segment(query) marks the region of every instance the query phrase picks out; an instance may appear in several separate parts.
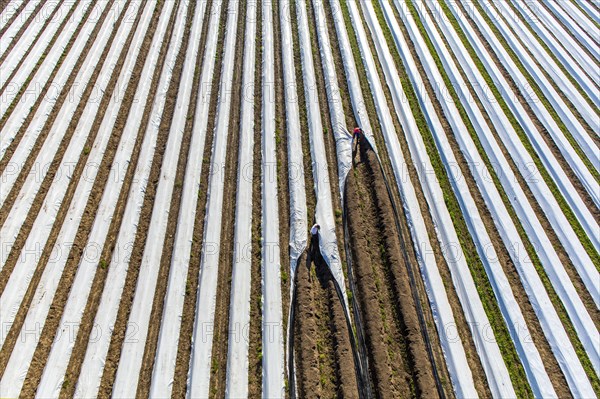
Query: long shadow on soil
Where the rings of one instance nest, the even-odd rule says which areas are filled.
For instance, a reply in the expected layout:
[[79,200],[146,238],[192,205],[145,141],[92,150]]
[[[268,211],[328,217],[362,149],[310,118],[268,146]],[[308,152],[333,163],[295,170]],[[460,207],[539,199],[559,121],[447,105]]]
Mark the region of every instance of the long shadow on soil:
[[293,361],[295,368],[296,398],[318,397],[359,398],[353,352],[346,318],[331,271],[317,250],[314,254],[304,253],[298,263],[296,271],[292,327],[294,332],[291,343],[294,352]]
[[354,309],[359,313],[357,318],[358,328],[363,335],[368,367],[369,378],[374,396],[383,398],[412,397],[439,397],[437,386],[435,367],[429,355],[427,344],[427,333],[423,332],[420,305],[416,300],[411,274],[397,222],[397,215],[380,165],[376,155],[367,141],[361,138],[353,160],[353,168],[346,181],[345,210],[351,269],[349,276],[353,290]]

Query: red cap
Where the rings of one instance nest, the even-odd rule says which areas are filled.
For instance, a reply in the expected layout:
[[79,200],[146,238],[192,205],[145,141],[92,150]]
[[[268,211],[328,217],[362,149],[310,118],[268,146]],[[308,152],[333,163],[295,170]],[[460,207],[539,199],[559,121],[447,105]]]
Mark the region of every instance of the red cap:
[[354,129],[354,133],[360,133],[361,131],[362,130],[358,127],[355,127]]

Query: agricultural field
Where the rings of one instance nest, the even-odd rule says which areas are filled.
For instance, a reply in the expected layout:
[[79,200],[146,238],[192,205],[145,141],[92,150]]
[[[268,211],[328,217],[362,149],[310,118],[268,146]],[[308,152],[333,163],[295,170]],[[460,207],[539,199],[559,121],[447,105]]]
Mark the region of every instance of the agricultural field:
[[591,0],[0,0],[0,398],[85,398],[591,398],[600,396],[600,3]]

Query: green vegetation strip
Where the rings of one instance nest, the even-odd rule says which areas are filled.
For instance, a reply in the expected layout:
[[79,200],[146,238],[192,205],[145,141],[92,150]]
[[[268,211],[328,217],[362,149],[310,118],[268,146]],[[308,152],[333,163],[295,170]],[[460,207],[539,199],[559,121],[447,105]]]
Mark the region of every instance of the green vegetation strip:
[[526,79],[531,88],[547,110],[574,149],[596,180],[600,183],[600,174],[587,157],[562,120],[547,98],[534,78],[527,70],[512,48],[507,42],[502,34],[485,11],[479,2],[472,2],[476,7],[492,31]]
[[477,252],[476,246],[470,235],[459,204],[451,185],[446,168],[440,156],[432,134],[428,127],[423,111],[420,107],[415,90],[406,71],[388,25],[387,25],[379,2],[373,2],[378,19],[400,75],[401,84],[405,91],[412,113],[416,120],[428,154],[444,195],[445,202],[457,230],[461,244],[485,310],[493,329],[498,344],[510,374],[513,385],[519,397],[533,398],[533,393],[527,381],[525,372],[501,312],[495,295],[482,262]]
[[541,176],[548,186],[558,203],[560,208],[568,220],[592,261],[596,268],[600,271],[600,254],[595,250],[594,246],[554,181],[540,159],[526,133],[515,117],[496,85],[495,85],[491,76],[477,55],[475,50],[464,33],[454,15],[447,5],[446,1],[439,1],[438,3],[460,38],[465,48],[468,52],[495,98],[510,122],[525,148],[531,156]]
[[[597,21],[592,18],[590,18],[589,19],[588,14],[577,1],[573,0],[569,0],[572,4],[582,12],[590,21],[592,23],[599,29],[600,29],[600,23],[596,22]],[[596,9],[598,12],[598,8],[592,1],[591,3],[591,7]]]
[[[525,249],[532,263],[536,269],[560,318],[593,387],[596,393],[600,396],[600,380],[596,374],[591,362],[576,333],[573,325],[567,314],[566,310],[553,287],[537,255],[534,247],[530,241],[514,210],[511,205],[506,193],[489,158],[478,137],[475,129],[466,112],[465,108],[456,92],[437,52],[426,31],[420,18],[415,18],[416,23],[425,42],[428,47],[431,54],[450,94],[489,172],[489,174],[497,188],[526,248]],[[419,16],[411,0],[407,3],[413,16]]]
[[[567,70],[555,54],[536,32],[533,29],[530,24],[533,23],[542,24],[541,20],[536,18],[535,20],[528,22],[514,5],[508,0],[506,4],[519,19],[521,25],[525,27],[535,39],[538,43],[554,61],[559,68],[591,107],[597,107],[592,100],[574,78]],[[538,7],[544,7],[541,3]],[[566,31],[567,35],[570,35],[570,32]],[[548,10],[549,14],[553,12]],[[578,41],[575,38],[574,41]]]

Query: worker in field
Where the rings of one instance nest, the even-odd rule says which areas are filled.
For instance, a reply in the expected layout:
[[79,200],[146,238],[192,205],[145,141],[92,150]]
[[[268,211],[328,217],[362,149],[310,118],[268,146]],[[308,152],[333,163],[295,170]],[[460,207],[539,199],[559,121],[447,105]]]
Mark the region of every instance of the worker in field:
[[353,134],[353,138],[354,144],[352,157],[354,161],[354,159],[359,145],[364,137],[364,134],[363,130],[359,127],[355,127],[354,130]]

